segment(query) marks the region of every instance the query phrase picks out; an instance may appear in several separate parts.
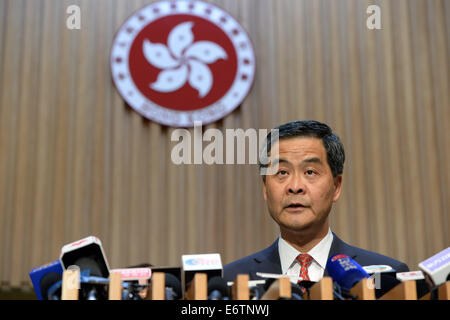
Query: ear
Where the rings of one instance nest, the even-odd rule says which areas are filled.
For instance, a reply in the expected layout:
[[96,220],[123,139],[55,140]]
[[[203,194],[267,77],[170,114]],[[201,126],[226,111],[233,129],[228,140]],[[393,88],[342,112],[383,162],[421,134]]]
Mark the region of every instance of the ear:
[[337,201],[339,197],[341,192],[342,180],[342,175],[340,174],[333,178],[334,182],[334,189],[333,202],[335,202]]
[[263,186],[263,196],[265,201],[267,201],[267,193],[266,184],[267,176],[262,176]]

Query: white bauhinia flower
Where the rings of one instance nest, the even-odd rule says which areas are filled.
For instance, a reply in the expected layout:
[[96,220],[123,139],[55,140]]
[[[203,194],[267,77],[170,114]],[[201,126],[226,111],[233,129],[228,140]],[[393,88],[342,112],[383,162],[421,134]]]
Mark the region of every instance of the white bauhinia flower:
[[158,75],[156,82],[150,84],[151,88],[157,91],[164,92],[172,92],[180,88],[188,81],[191,87],[197,90],[201,99],[209,93],[213,83],[213,77],[211,71],[207,65],[215,62],[219,59],[227,59],[227,55],[224,49],[214,42],[206,41],[201,41],[193,42],[194,38],[192,31],[193,22],[184,22],[173,28],[169,34],[167,42],[168,46],[158,43],[153,43],[146,39],[143,43],[143,53],[148,62],[155,67],[162,70]]

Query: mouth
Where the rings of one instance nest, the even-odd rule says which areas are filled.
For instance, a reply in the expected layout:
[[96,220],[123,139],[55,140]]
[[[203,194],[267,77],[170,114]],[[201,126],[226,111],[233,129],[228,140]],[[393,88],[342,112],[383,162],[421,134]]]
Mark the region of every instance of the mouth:
[[292,203],[285,207],[286,209],[290,209],[292,210],[306,208],[306,206],[300,203]]

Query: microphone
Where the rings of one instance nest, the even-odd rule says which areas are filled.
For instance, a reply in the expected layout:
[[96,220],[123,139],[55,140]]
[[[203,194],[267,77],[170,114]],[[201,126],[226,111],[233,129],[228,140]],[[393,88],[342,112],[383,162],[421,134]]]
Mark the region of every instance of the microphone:
[[182,255],[182,276],[183,292],[187,291],[192,280],[193,280],[195,273],[202,273],[206,274],[209,279],[216,276],[221,277],[223,276],[223,270],[222,266],[221,257],[217,252],[213,254],[202,254],[186,255]]
[[[115,269],[111,270],[111,273],[119,273],[123,288],[122,295],[122,300],[140,300],[144,298],[147,293],[148,281],[150,278],[152,273],[150,267],[130,267],[126,268],[120,269]],[[146,263],[141,265],[147,265]]]
[[402,282],[407,281],[416,281],[416,285],[417,297],[419,299],[429,292],[430,292],[430,289],[425,279],[425,274],[421,271],[408,271],[410,272],[406,272],[396,273],[396,279]]
[[182,296],[182,292],[181,283],[178,278],[174,276],[175,275],[169,273],[165,273],[165,292],[166,300],[177,300],[181,298]]
[[334,294],[338,299],[343,300],[346,298],[356,299],[357,297],[349,293],[350,289],[360,281],[365,278],[370,278],[369,274],[358,263],[348,256],[342,254],[338,254],[329,258],[327,262],[326,268],[329,274],[335,283]]
[[394,273],[396,272],[391,266],[387,265],[368,265],[370,266],[365,266],[361,267],[369,274],[386,273]]
[[329,274],[336,283],[341,287],[346,290],[350,290],[354,285],[364,278],[370,278],[369,274],[355,261],[347,255],[338,254],[331,257],[330,258],[327,263],[326,268]]
[[108,291],[109,279],[107,278],[96,276],[90,276],[90,269],[86,269],[80,272],[80,295],[79,300],[107,300],[108,295]]
[[298,279],[302,279],[295,276],[287,275],[283,275],[257,272],[257,275],[265,279],[265,283],[261,286],[253,290],[258,294],[258,299],[260,299],[269,288],[272,284],[274,282],[278,279],[285,277],[289,277],[291,280],[291,300],[304,300],[303,296],[305,291],[309,294],[309,288],[317,282],[302,280],[298,283],[292,282]]
[[[107,287],[109,283],[109,279],[101,277],[93,276],[89,275],[90,270],[85,270],[81,272],[80,271],[79,286],[78,288],[80,293],[77,299],[82,300],[106,300],[108,291]],[[63,280],[62,279],[52,284],[48,291],[49,299],[54,300],[60,300],[62,295],[61,292],[63,284]]]
[[90,275],[98,277],[102,277],[102,272],[99,265],[95,259],[96,258],[90,257],[81,257],[77,259],[76,259],[73,265],[75,265],[79,267],[81,271],[88,270]]
[[265,282],[262,286],[263,291],[266,292],[269,288],[277,279],[281,278],[281,274],[279,278],[271,277],[265,278]]
[[248,286],[249,284],[249,299],[252,300],[260,300],[261,298],[264,294],[266,290],[265,289],[266,280],[251,280],[253,281],[249,281]]
[[227,283],[222,277],[216,276],[211,278],[208,282],[208,300],[230,300],[229,295]]
[[177,279],[181,284],[182,278],[182,272],[181,267],[164,266],[160,266],[156,267],[157,266],[151,266],[151,268],[152,274],[156,272],[172,274],[173,276],[177,278]]
[[250,287],[249,288],[249,300],[260,300],[262,296],[263,296],[265,292],[261,287],[262,286],[252,286]]
[[102,246],[101,241],[96,237],[90,236],[66,245],[61,249],[60,258],[61,263],[65,270],[72,265],[77,265],[81,271],[89,270],[89,275],[99,277],[108,278],[110,273],[109,268]]
[[291,281],[291,300],[304,300],[303,295],[302,287],[298,284],[292,283]]
[[146,299],[151,300],[177,300],[183,298],[183,294],[181,282],[181,267],[170,267],[166,266],[162,267],[157,267],[151,266],[151,272],[152,274]]
[[419,263],[419,267],[424,273],[428,283],[430,287],[437,287],[449,280],[450,280],[450,247],[449,247],[429,258],[423,262]]
[[34,290],[38,299],[41,300],[59,300],[61,297],[61,289],[57,290],[51,291],[50,290],[55,284],[62,280],[63,269],[59,260],[57,260],[48,264],[38,267],[32,269],[29,273],[30,278],[32,282]]
[[[302,294],[302,297],[306,296],[309,301],[310,297],[310,288],[318,282],[316,282],[307,280],[303,280],[299,282],[298,285],[301,288],[303,288],[303,290],[301,290]],[[302,292],[303,291],[304,289],[304,292]]]

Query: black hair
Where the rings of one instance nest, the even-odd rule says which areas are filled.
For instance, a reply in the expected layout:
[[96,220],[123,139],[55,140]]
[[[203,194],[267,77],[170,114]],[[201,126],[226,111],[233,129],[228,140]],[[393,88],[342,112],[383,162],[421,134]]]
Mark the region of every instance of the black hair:
[[[338,136],[334,134],[329,126],[320,122],[312,120],[297,120],[299,121],[294,121],[283,124],[275,128],[277,131],[278,140],[300,137],[312,137],[321,139],[326,151],[327,161],[331,170],[333,177],[343,173],[343,169],[345,158],[345,154],[343,145]],[[271,130],[266,138],[264,146],[267,155],[270,155],[271,145],[273,139]],[[262,164],[260,159],[259,165],[260,169],[267,167],[267,164]]]

